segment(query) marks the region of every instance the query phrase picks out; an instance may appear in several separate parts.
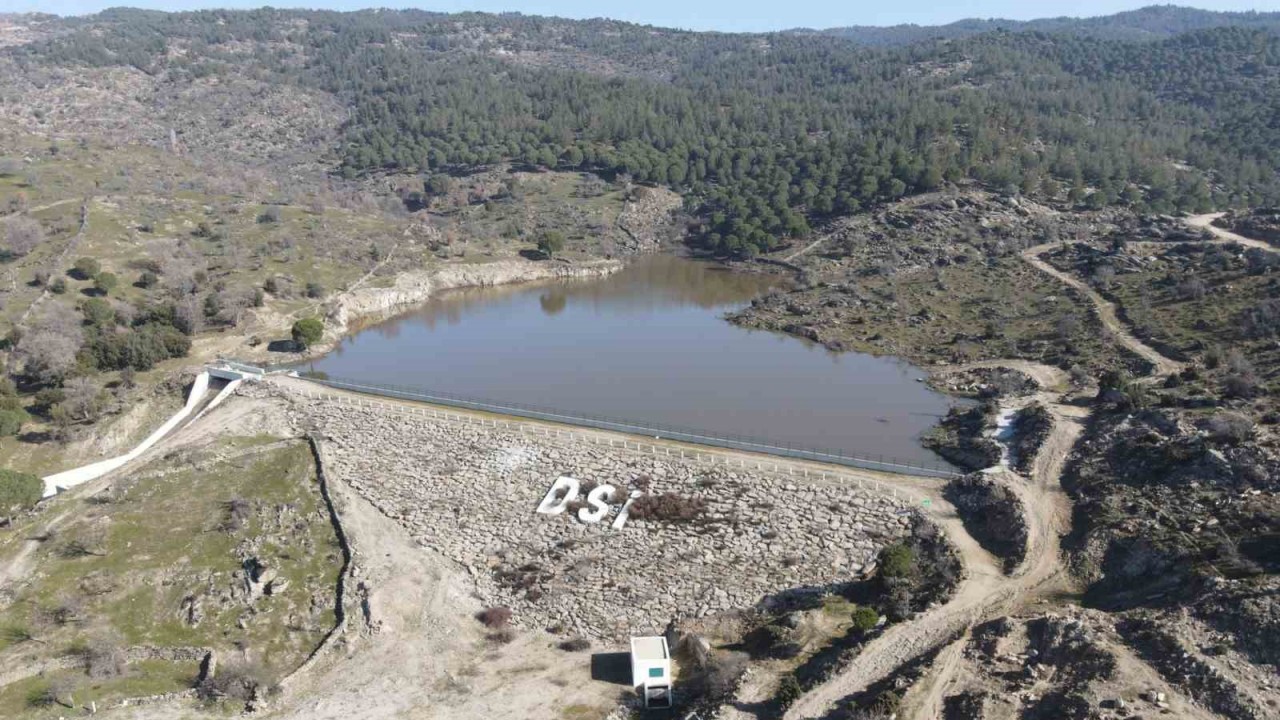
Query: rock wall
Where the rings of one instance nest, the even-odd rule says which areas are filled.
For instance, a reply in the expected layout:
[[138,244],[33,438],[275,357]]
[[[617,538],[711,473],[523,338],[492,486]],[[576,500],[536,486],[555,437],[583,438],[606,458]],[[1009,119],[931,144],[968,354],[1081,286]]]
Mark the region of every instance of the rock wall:
[[[859,485],[847,476],[806,479],[605,445],[587,441],[577,430],[545,435],[547,427],[524,422],[502,427],[424,417],[392,404],[359,407],[300,396],[297,385],[269,385],[291,397],[295,421],[325,436],[327,472],[346,481],[384,513],[404,525],[419,542],[466,567],[485,605],[511,607],[516,625],[608,638],[661,630],[669,620],[753,607],[781,591],[807,587],[817,592],[852,580],[885,545],[906,534],[914,516],[905,502]],[[687,523],[632,519],[619,531],[609,527],[619,507],[615,506],[600,524],[585,524],[568,514],[540,515],[534,510],[561,474],[594,483],[676,497],[698,510]]]

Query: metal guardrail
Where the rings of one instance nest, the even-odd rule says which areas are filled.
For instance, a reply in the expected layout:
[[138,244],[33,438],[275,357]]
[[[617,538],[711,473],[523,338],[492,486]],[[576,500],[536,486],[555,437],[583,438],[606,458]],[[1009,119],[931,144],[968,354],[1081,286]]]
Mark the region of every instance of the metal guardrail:
[[759,453],[899,474],[950,479],[963,474],[939,463],[931,466],[892,457],[852,455],[841,451],[800,446],[747,436],[725,436],[694,429],[611,418],[530,405],[494,401],[413,387],[360,382],[333,378],[302,375],[303,379],[328,387],[353,392],[564,424],[735,450]]

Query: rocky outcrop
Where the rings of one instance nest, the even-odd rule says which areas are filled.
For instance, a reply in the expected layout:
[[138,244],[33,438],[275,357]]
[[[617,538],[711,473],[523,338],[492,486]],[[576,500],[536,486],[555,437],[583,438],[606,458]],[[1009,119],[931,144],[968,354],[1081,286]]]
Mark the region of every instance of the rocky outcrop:
[[1062,484],[1074,500],[1073,531],[1067,542],[1076,574],[1090,584],[1089,602],[1112,608],[1160,602],[1193,595],[1205,576],[1244,577],[1280,568],[1272,537],[1280,534],[1280,463],[1261,442],[1232,443],[1216,439],[1173,410],[1149,410],[1135,414],[1113,413],[1098,418],[1078,448],[1075,461],[1069,465]]
[[929,380],[930,386],[940,391],[963,397],[967,397],[982,400],[1025,396],[1036,392],[1039,388],[1036,382],[1026,374],[1015,369],[1000,367],[980,367],[948,372],[940,371],[932,375]]
[[988,435],[994,427],[994,405],[984,404],[965,408],[954,408],[921,438],[921,444],[940,455],[953,464],[965,470],[975,471],[995,466],[1001,461],[1002,453],[1000,445]]
[[609,275],[623,267],[620,261],[565,262],[561,261],[532,261],[520,259],[509,259],[479,264],[456,264],[429,271],[408,272],[397,276],[392,287],[364,287],[342,295],[330,302],[325,311],[326,334],[332,340],[347,333],[354,321],[384,318],[408,307],[422,303],[438,292],[457,288],[490,286],[539,280]]
[[626,203],[617,220],[617,227],[622,233],[617,243],[619,251],[624,254],[634,254],[654,252],[660,248],[663,242],[678,233],[679,229],[673,221],[676,213],[684,206],[680,195],[664,188],[638,187],[632,190],[632,199]]
[[1125,640],[1168,681],[1186,690],[1203,704],[1222,716],[1244,720],[1257,720],[1274,717],[1271,712],[1241,689],[1234,681],[1224,675],[1185,644],[1167,626],[1166,622],[1147,617],[1133,617],[1118,623],[1116,629]]

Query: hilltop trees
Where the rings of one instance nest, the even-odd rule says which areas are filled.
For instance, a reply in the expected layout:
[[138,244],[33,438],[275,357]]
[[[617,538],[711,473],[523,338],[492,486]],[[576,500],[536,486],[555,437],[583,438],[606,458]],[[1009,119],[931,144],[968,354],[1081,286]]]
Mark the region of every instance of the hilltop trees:
[[[784,33],[767,36],[682,33],[611,22],[402,12],[359,14],[254,11],[211,14],[121,14],[12,50],[26,62],[132,65],[145,71],[208,72],[246,62],[273,80],[330,92],[350,107],[339,172],[348,178],[390,171],[423,173],[422,199],[450,192],[450,176],[507,161],[534,167],[582,169],[671,187],[684,193],[698,239],[715,252],[741,255],[775,248],[807,233],[812,223],[957,182],[976,181],[1000,192],[1032,194],[1092,207],[1121,203],[1141,211],[1165,212],[1280,200],[1280,128],[1270,122],[1280,90],[1280,37],[1248,26],[1205,29],[1153,42],[1107,41],[1077,34],[991,32],[945,42],[925,40],[903,47],[863,47],[833,38]],[[479,38],[497,48],[571,53],[619,71],[605,76],[587,71],[523,65],[486,52],[455,52]],[[284,41],[306,52],[305,66],[267,52],[246,59],[231,43]],[[177,61],[162,50],[183,37],[199,43],[200,56]]]

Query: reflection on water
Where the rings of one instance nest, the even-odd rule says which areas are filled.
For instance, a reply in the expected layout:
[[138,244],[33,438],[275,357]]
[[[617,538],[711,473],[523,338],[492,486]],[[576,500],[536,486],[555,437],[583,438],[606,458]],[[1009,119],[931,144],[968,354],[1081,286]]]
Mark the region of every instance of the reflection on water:
[[311,366],[336,378],[408,385],[502,401],[547,406],[573,412],[764,438],[770,441],[934,463],[938,459],[918,445],[917,438],[947,408],[948,400],[915,380],[922,373],[894,360],[852,353],[836,354],[797,338],[739,328],[724,321],[721,315],[767,290],[776,278],[728,271],[715,265],[662,255],[639,260],[611,277],[459,290],[443,294],[416,311],[358,333]]

